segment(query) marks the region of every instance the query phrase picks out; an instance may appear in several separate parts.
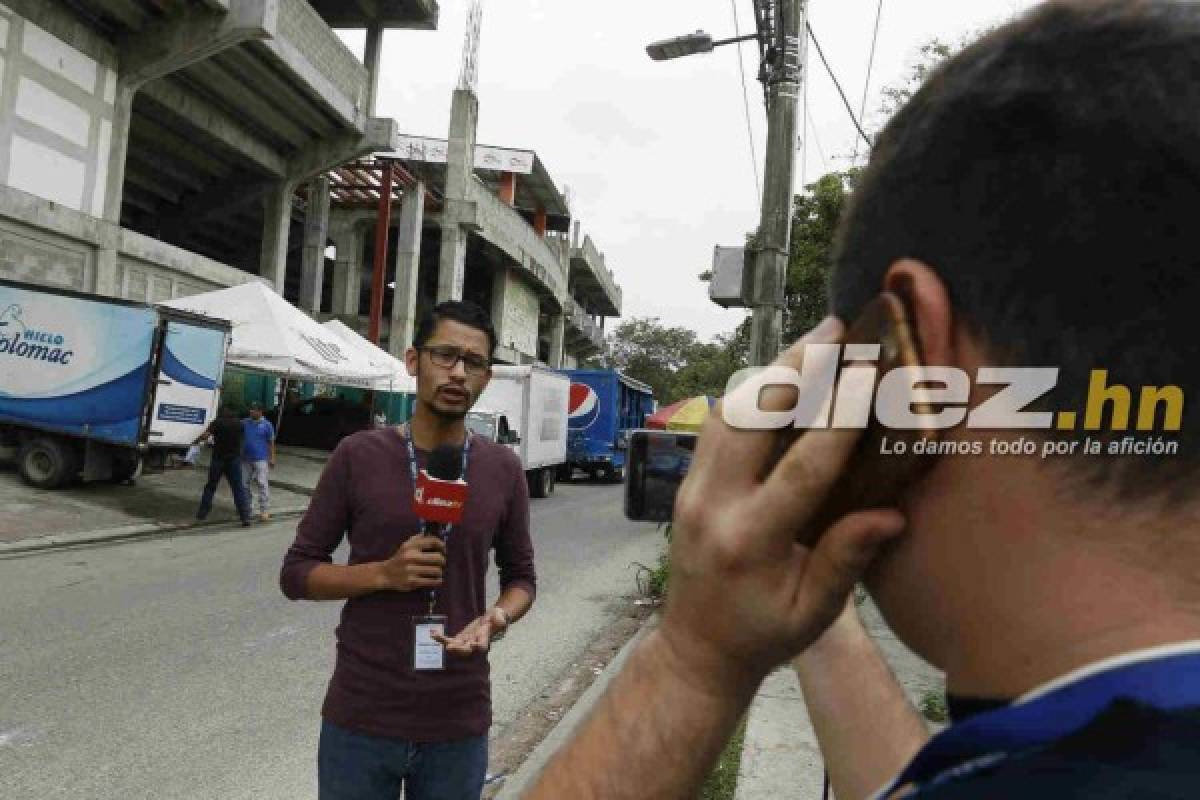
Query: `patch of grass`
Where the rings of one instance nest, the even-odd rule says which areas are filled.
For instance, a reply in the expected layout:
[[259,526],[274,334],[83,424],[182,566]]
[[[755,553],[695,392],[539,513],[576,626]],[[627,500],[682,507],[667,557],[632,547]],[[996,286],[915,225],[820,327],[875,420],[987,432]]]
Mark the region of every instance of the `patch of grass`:
[[935,689],[928,689],[923,693],[920,705],[920,711],[927,720],[937,723],[945,723],[948,719],[948,711],[944,693]]
[[720,757],[715,768],[702,787],[698,796],[698,800],[732,800],[735,794],[746,729],[746,718],[743,718]]
[[660,599],[665,597],[669,580],[670,572],[670,562],[667,554],[664,554],[659,557],[658,565],[655,569],[651,570],[648,579],[648,591],[651,597]]

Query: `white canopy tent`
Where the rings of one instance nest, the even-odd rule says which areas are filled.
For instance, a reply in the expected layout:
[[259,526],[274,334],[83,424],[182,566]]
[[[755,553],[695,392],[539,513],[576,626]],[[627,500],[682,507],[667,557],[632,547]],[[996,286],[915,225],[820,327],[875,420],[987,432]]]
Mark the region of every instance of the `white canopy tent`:
[[232,336],[227,362],[233,366],[295,380],[375,389],[379,381],[388,381],[391,370],[376,364],[329,329],[321,325],[258,280],[234,287],[176,299],[160,305],[228,320],[232,323]]
[[405,363],[391,354],[379,347],[339,320],[329,320],[321,325],[343,340],[347,346],[363,355],[374,367],[386,371],[387,377],[377,380],[372,387],[377,390],[395,393],[416,393],[416,380],[408,374]]

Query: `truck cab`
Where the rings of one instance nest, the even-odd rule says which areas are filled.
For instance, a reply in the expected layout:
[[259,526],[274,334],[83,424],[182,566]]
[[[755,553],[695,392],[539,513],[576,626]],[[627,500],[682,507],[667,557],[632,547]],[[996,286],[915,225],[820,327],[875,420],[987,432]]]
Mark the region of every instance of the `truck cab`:
[[606,481],[619,481],[623,480],[630,432],[643,427],[647,415],[653,413],[655,405],[652,388],[615,370],[564,370],[564,374],[571,380],[567,461],[559,477],[567,478],[577,469],[584,471],[589,477]]

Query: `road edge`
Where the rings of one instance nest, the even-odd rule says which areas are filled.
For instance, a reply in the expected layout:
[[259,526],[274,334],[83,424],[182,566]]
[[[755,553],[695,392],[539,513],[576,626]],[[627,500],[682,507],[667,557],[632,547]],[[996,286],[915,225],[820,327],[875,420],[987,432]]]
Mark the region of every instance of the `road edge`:
[[[241,523],[235,519],[216,521],[196,521],[174,524],[147,523],[123,526],[97,531],[57,534],[11,543],[0,543],[0,557],[27,555],[73,548],[146,539],[190,532],[214,532],[239,528]],[[301,517],[305,512],[301,510],[272,513],[272,521]]]

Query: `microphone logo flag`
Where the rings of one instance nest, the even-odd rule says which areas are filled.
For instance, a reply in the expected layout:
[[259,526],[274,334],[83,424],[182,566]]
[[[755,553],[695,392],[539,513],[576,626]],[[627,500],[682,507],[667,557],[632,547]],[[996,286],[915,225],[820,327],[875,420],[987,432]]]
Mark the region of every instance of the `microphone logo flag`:
[[418,473],[418,479],[414,494],[414,510],[417,516],[424,521],[445,524],[456,524],[460,522],[467,497],[468,485],[464,480],[449,481],[432,478],[425,469]]

